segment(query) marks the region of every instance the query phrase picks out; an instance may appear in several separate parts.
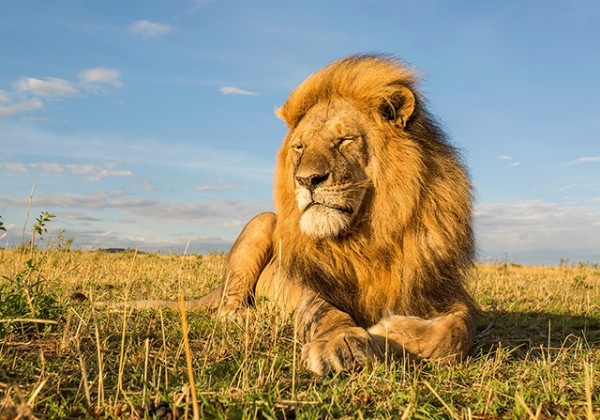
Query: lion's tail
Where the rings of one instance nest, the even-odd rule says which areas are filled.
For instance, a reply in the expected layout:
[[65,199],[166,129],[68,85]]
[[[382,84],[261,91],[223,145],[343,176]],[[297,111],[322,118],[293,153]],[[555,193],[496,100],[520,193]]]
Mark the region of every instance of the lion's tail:
[[[179,301],[171,300],[132,300],[134,301],[110,302],[94,302],[94,306],[116,309],[136,309],[140,310],[147,309],[179,309]],[[184,301],[186,311],[187,310],[214,310],[218,308],[222,299],[222,287],[221,285],[207,294],[197,299],[193,299]]]

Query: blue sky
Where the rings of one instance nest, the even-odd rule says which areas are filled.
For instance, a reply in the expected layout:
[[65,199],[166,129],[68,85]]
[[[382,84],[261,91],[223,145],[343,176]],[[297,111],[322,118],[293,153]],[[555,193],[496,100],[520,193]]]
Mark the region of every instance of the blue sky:
[[247,220],[257,212],[272,209],[271,187],[274,158],[286,128],[272,112],[307,75],[341,56],[361,52],[393,54],[417,68],[422,78],[421,89],[455,144],[463,150],[476,190],[476,229],[480,259],[556,265],[561,258],[600,262],[600,3],[592,0],[479,2],[471,1],[305,1],[145,0],[117,2],[69,0],[55,1],[25,1],[0,3],[0,214],[8,232],[0,241],[1,247],[19,244],[30,192],[35,183],[31,218],[46,210],[58,216],[50,225],[50,237],[62,228],[79,248],[131,247],[164,252],[199,252],[227,249]]

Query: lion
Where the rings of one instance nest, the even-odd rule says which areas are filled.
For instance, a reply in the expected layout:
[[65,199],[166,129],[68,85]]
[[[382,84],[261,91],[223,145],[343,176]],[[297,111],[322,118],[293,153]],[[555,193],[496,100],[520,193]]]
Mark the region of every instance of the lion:
[[457,151],[426,108],[413,71],[393,58],[379,55],[356,55],[343,58],[312,74],[292,92],[277,114],[287,125],[288,131],[277,156],[274,183],[275,213],[262,213],[249,222],[235,242],[226,259],[222,286],[211,294],[211,305],[220,304],[222,313],[233,314],[252,298],[265,297],[293,316],[303,343],[302,359],[307,368],[318,374],[351,370],[362,367],[373,357],[392,355],[422,359],[439,359],[451,362],[463,359],[473,345],[477,307],[464,285],[464,277],[473,264],[475,251],[472,227],[472,190],[468,174]]
[[356,55],[340,59],[311,75],[292,92],[277,114],[289,128],[276,158],[274,181],[275,213],[261,213],[248,222],[227,255],[221,286],[203,298],[189,303],[189,307],[218,307],[221,315],[230,316],[256,299],[265,298],[294,318],[302,344],[302,359],[306,367],[318,375],[360,369],[374,358],[392,356],[453,362],[464,359],[473,344],[477,306],[465,288],[464,279],[473,262],[475,249],[472,228],[472,192],[469,177],[458,153],[426,108],[413,71],[393,58],[379,55]]

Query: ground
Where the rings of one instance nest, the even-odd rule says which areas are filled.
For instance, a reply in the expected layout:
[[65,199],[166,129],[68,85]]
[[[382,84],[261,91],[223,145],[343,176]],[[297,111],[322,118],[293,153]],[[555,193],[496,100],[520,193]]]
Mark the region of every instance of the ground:
[[380,361],[358,373],[316,378],[301,366],[293,323],[279,319],[262,306],[237,323],[222,324],[205,313],[170,310],[125,311],[93,306],[90,302],[111,302],[147,298],[177,300],[181,293],[188,299],[201,296],[218,282],[223,255],[193,256],[143,254],[132,251],[117,253],[75,251],[67,249],[31,250],[0,250],[0,420],[18,415],[41,418],[122,417],[172,418],[173,413],[192,418],[195,409],[201,418],[562,418],[592,418],[600,415],[599,369],[600,363],[600,268],[594,264],[562,262],[562,267],[521,266],[503,262],[476,266],[467,283],[483,310],[478,324],[481,333],[467,361],[451,368],[431,362]]

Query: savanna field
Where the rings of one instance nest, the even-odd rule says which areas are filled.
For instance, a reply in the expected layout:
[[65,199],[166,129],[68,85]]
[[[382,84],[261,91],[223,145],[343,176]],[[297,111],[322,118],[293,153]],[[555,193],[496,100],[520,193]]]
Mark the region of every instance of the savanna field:
[[127,310],[93,304],[138,299],[179,299],[180,293],[188,299],[203,295],[218,283],[224,255],[160,255],[132,252],[74,251],[59,240],[45,249],[0,250],[0,419],[25,418],[199,418],[468,418],[596,418],[600,416],[600,266],[563,261],[561,267],[521,266],[504,262],[476,266],[467,282],[482,310],[476,344],[465,363],[450,367],[431,362],[379,361],[360,372],[320,378],[302,368],[292,322],[278,321],[275,315],[260,307],[241,320],[222,323],[201,312],[182,313],[175,309]]

